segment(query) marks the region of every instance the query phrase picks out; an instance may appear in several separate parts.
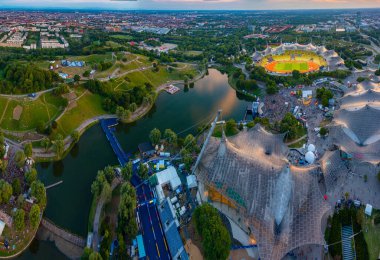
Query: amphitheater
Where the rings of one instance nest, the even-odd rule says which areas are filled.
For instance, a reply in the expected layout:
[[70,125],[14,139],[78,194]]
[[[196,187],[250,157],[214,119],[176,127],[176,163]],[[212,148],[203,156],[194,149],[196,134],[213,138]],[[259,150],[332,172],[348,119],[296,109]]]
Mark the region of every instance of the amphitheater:
[[269,46],[263,51],[255,51],[252,57],[255,64],[264,67],[267,71],[269,73],[277,75],[289,75],[293,70],[297,70],[302,73],[306,73],[315,71],[324,70],[329,71],[344,68],[344,62],[334,50],[328,50],[323,46],[316,46],[312,44],[303,45],[296,43],[285,43],[273,48]]

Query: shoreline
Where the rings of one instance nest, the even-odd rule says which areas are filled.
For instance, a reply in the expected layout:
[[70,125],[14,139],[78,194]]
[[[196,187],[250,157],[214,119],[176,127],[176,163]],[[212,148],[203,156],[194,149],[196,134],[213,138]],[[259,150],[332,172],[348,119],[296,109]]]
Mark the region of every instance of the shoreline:
[[40,227],[44,212],[41,213],[39,223],[38,225],[34,232],[34,234],[28,243],[19,251],[14,254],[6,256],[0,256],[0,259],[11,259],[17,257],[23,253],[26,249],[28,249],[31,244],[35,238]]
[[[47,151],[43,148],[33,148],[33,157],[36,162],[51,162],[63,160],[68,154],[71,150],[76,144],[72,139],[71,134],[64,139],[64,145],[65,149],[61,157],[59,159],[56,154],[50,147]],[[132,123],[140,119],[146,115],[153,107],[158,97],[165,89],[168,85],[175,84],[184,84],[184,80],[175,80],[163,84],[157,87],[155,91],[156,93],[153,101],[148,105],[144,106],[140,106],[131,116],[127,121],[123,122],[127,124]],[[74,131],[78,131],[80,136],[79,139],[88,129],[97,124],[98,124],[101,119],[117,118],[116,114],[106,114],[98,116],[86,120],[79,125]],[[28,142],[32,142],[35,140],[23,140],[22,142],[18,142],[6,137],[5,138],[6,141],[17,150],[23,150],[23,143]],[[188,84],[193,83],[203,78],[206,74],[206,70],[202,70],[194,79],[188,81]],[[8,132],[7,135],[13,135]]]

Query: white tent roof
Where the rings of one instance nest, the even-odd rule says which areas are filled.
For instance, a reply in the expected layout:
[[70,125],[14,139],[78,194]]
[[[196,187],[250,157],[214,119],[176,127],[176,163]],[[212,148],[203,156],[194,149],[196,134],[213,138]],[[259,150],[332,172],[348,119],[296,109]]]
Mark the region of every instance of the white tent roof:
[[366,215],[371,216],[372,215],[372,211],[373,209],[372,205],[368,204],[366,204],[365,213]]
[[316,149],[315,146],[316,145],[310,144],[308,146],[308,151],[313,152],[315,152]]
[[315,160],[315,156],[313,152],[309,151],[308,151],[305,156],[305,160],[310,164],[313,164]]
[[188,188],[193,188],[197,187],[197,183],[196,176],[194,175],[190,175],[186,177]]
[[169,166],[168,168],[156,174],[158,182],[158,183],[160,186],[170,183],[171,188],[174,190],[180,186],[181,185],[181,181],[178,175],[176,170],[173,166]]
[[5,223],[4,222],[0,220],[0,237],[5,227]]

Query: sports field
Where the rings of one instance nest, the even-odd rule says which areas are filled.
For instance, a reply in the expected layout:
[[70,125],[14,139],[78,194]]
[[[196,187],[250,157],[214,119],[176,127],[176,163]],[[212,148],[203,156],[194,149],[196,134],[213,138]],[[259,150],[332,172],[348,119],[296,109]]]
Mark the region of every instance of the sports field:
[[266,56],[261,60],[260,65],[264,67],[268,72],[272,72],[282,74],[288,74],[295,70],[304,73],[315,71],[318,71],[322,66],[326,66],[327,64],[325,60],[322,57],[315,53],[310,51],[292,50],[290,51],[286,51],[282,54],[270,55]]
[[291,71],[296,70],[301,71],[305,71],[309,70],[309,66],[307,62],[298,62],[288,61],[285,61],[281,62],[276,62],[275,65],[275,70],[280,71]]

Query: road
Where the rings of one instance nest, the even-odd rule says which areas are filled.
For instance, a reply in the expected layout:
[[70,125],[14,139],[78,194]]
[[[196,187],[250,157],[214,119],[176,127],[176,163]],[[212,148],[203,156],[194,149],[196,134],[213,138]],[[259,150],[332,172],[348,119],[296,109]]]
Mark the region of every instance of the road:
[[38,99],[41,95],[52,91],[58,87],[53,87],[55,88],[52,88],[38,92],[35,92],[35,97],[29,97],[30,94],[15,95],[11,94],[0,94],[0,97],[11,98],[11,99],[24,98],[28,97],[32,100]]
[[150,260],[157,259],[170,259],[170,255],[167,246],[163,230],[160,221],[155,203],[149,203],[154,197],[152,192],[150,188],[147,184],[143,184],[138,186],[136,190],[139,206],[138,204],[137,213],[140,220],[140,225],[143,236],[143,238],[145,249],[147,255]]

